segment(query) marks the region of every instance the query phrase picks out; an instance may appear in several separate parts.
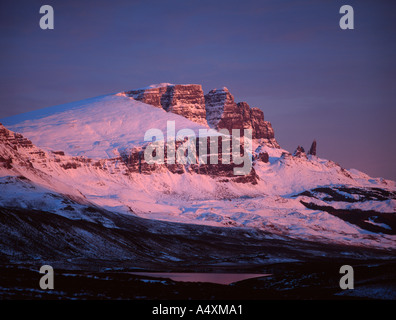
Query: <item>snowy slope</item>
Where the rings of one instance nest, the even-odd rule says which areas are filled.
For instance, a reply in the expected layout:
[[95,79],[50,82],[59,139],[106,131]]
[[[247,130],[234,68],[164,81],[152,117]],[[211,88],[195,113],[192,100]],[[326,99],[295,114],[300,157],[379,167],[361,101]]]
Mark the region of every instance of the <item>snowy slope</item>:
[[176,134],[180,129],[188,128],[198,132],[199,129],[207,129],[207,127],[198,124],[183,117],[140,102],[121,94],[103,96],[30,112],[2,119],[1,122],[10,130],[21,133],[30,139],[36,145],[46,150],[61,150],[72,156],[86,156],[92,158],[100,159],[118,157],[118,149],[128,149],[143,143],[145,132],[150,129],[155,128],[160,129],[165,135],[167,131],[167,121],[175,121]]
[[[14,134],[7,131],[0,147],[0,155],[5,162],[12,158],[11,168],[4,165],[0,168],[1,187],[0,205],[5,207],[16,206],[54,211],[61,215],[74,216],[64,208],[64,198],[74,201],[74,213],[78,217],[84,217],[84,205],[95,205],[113,212],[137,215],[145,218],[195,224],[258,229],[271,232],[274,237],[283,236],[307,240],[387,248],[395,248],[396,236],[387,231],[388,224],[370,217],[364,219],[383,227],[380,232],[367,230],[360,220],[353,224],[324,208],[372,210],[373,216],[395,213],[394,192],[396,188],[394,182],[381,179],[374,179],[356,170],[347,171],[333,162],[313,156],[294,157],[285,150],[267,147],[254,140],[254,150],[269,153],[269,162],[254,161],[254,169],[258,177],[257,184],[241,183],[219,177],[193,173],[175,174],[168,171],[161,171],[150,174],[131,173],[119,157],[119,151],[143,144],[144,133],[149,129],[158,128],[165,133],[168,120],[175,121],[177,130],[187,128],[195,130],[207,128],[182,117],[134,100],[121,94],[103,96],[32,112],[0,120],[7,128],[21,133],[33,142],[35,146],[12,145]],[[348,203],[342,197],[342,191],[352,198],[355,189],[372,194],[375,188],[380,189],[385,196],[379,196]],[[319,194],[315,189],[321,187],[328,193],[336,192],[341,199],[328,199],[327,193]],[[62,197],[52,202],[50,193],[57,193]],[[322,207],[319,209],[309,208],[302,202]],[[333,189],[341,185],[346,191]]]

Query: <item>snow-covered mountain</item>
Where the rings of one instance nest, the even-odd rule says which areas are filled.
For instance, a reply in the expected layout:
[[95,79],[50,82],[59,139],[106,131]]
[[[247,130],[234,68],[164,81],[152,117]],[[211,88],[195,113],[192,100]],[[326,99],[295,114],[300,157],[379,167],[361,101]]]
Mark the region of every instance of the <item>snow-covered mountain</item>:
[[[354,169],[348,170],[329,160],[319,158],[312,150],[307,155],[301,147],[293,154],[281,148],[277,142],[271,124],[264,120],[264,113],[259,108],[250,108],[247,103],[237,103],[226,88],[211,91],[205,96],[200,85],[181,85],[161,84],[39,110],[3,119],[0,129],[0,207],[51,212],[68,219],[98,223],[108,228],[114,227],[114,222],[105,212],[171,222],[261,231],[276,237],[395,250],[396,240],[396,184],[392,181],[371,177]],[[174,123],[176,131],[187,128],[197,133],[202,129],[253,129],[252,169],[247,176],[233,176],[232,166],[209,164],[181,165],[157,164],[149,166],[139,155],[149,143],[144,138],[145,132],[154,128],[166,133],[169,122]]]

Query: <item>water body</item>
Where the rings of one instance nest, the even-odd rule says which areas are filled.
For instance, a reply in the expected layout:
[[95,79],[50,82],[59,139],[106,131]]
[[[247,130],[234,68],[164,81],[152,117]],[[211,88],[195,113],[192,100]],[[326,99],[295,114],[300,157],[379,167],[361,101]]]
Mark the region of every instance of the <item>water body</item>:
[[159,278],[168,278],[175,281],[182,282],[203,282],[220,284],[227,285],[236,282],[248,279],[262,277],[270,276],[272,274],[264,274],[234,273],[172,273],[150,272],[129,272],[136,275],[152,277]]

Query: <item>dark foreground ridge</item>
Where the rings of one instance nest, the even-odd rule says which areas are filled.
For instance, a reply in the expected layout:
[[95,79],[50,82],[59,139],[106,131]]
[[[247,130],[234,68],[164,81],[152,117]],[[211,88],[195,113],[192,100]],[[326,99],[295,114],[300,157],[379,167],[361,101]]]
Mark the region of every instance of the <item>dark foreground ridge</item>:
[[[2,251],[0,273],[0,295],[2,299],[188,299],[342,299],[348,298],[377,299],[395,299],[396,285],[394,274],[396,263],[394,251],[369,249],[365,248],[318,243],[274,236],[268,233],[240,228],[225,228],[152,221],[131,216],[115,214],[89,206],[90,213],[100,213],[115,224],[113,228],[87,221],[73,220],[48,212],[2,208],[0,212],[0,230],[5,236],[1,238],[1,247],[15,248],[13,252]],[[229,285],[202,283],[184,283],[171,280],[128,274],[132,271],[196,272],[269,273],[273,276],[246,280]],[[341,290],[339,286],[339,267],[345,264],[353,265],[355,273],[355,290]],[[45,264],[53,266],[55,273],[55,289],[48,291],[39,288],[39,268]]]

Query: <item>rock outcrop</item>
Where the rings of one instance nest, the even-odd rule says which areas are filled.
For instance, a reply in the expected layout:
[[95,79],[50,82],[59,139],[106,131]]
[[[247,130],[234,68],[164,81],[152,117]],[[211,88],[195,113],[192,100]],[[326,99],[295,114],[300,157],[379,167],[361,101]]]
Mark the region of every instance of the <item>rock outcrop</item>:
[[310,155],[316,156],[317,152],[316,153],[317,143],[315,139],[312,144],[308,153]]
[[210,91],[205,97],[207,121],[210,126],[218,130],[222,129],[226,129],[230,131],[233,129],[252,129],[252,139],[263,139],[265,143],[271,145],[272,147],[279,148],[279,146],[274,137],[274,131],[270,122],[264,120],[264,114],[262,110],[255,107],[251,108],[246,102],[235,103],[234,98],[228,90],[228,89],[224,87],[221,89],[215,89]]
[[217,130],[226,129],[231,133],[233,129],[252,129],[252,139],[262,139],[262,142],[276,148],[280,148],[274,136],[274,131],[270,122],[264,120],[264,114],[262,110],[258,108],[252,108],[245,102],[236,103],[233,96],[226,87],[212,90],[204,96],[201,85],[192,84],[178,85],[164,83],[157,85],[153,85],[145,88],[123,92],[124,94],[137,100],[185,117],[190,120],[200,124],[206,125]]
[[305,150],[302,146],[298,146],[294,152],[293,155],[294,157],[303,158],[307,158],[305,151]]
[[[144,154],[146,149],[149,144],[145,146],[135,148],[131,150],[125,150],[121,154],[123,161],[128,168],[130,173],[150,174],[156,172],[170,172],[174,174],[194,173],[214,177],[221,178],[221,181],[233,181],[239,183],[249,183],[256,184],[259,179],[253,166],[243,175],[235,175],[235,168],[241,168],[244,164],[236,165],[232,156],[232,146],[230,145],[230,152],[226,156],[229,162],[223,163],[223,143],[229,143],[231,142],[218,138],[218,152],[211,153],[211,144],[214,142],[209,138],[207,138],[206,145],[206,149],[202,150],[200,146],[201,141],[197,140],[195,146],[196,154],[195,163],[189,164],[182,164],[177,162],[170,164],[168,161],[168,150],[166,145],[158,144],[164,151],[164,161],[160,164],[150,164],[146,162]],[[261,162],[268,162],[268,153],[263,153],[260,157]],[[244,145],[240,145],[240,155],[245,154]],[[179,140],[175,145],[175,151],[182,145]],[[212,163],[212,157],[218,158],[216,163]],[[206,158],[204,163],[201,162],[201,150],[202,152],[202,158]],[[252,161],[246,159],[244,161]]]
[[263,163],[268,163],[269,161],[269,154],[266,152],[261,152],[257,154],[255,158],[260,161],[265,162]]
[[270,122],[268,121],[264,121],[264,114],[262,110],[254,107],[250,109],[251,128],[253,129],[253,138],[256,139],[262,139],[260,138],[269,139],[274,139],[274,131]]
[[206,117],[205,100],[201,85],[190,84],[184,85],[160,84],[161,85],[150,86],[145,88],[124,92],[128,96],[132,97],[136,100],[146,103],[173,113],[181,115],[188,119],[197,123],[207,125]]
[[210,126],[217,129],[228,129],[231,133],[232,129],[243,129],[244,120],[243,115],[234,100],[234,98],[229,92],[227,88],[223,87],[222,89],[214,89],[209,92],[205,97],[205,102],[207,113],[207,121]]
[[66,155],[64,151],[46,151],[34,145],[31,140],[27,139],[21,134],[7,129],[0,122],[0,170],[3,168],[10,170],[14,170],[19,173],[21,168],[41,177],[44,177],[46,173],[56,170],[71,170],[83,167],[86,170],[96,169],[106,171],[111,174],[119,174],[129,175],[129,170],[123,162],[121,157],[108,159],[104,159],[95,161],[92,159],[80,156],[74,157]]

